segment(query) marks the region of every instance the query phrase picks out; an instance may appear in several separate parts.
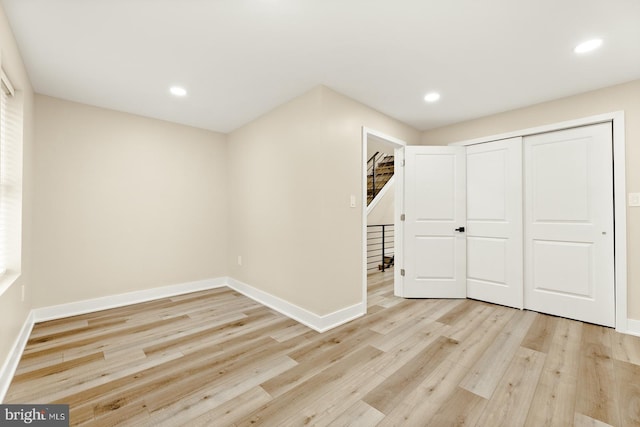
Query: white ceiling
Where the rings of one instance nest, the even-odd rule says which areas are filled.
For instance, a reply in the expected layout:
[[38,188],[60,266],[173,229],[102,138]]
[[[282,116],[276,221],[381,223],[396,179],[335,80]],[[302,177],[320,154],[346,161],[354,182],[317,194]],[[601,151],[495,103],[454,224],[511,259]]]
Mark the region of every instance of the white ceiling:
[[[321,83],[420,130],[424,130],[640,78],[640,0],[183,0],[2,0],[36,92],[47,95],[224,132],[228,132]],[[601,50],[579,57],[571,51],[577,43],[596,36],[605,40]],[[190,92],[186,98],[173,98],[167,91],[172,84],[181,84]],[[443,95],[437,104],[425,104],[423,94],[435,90]]]

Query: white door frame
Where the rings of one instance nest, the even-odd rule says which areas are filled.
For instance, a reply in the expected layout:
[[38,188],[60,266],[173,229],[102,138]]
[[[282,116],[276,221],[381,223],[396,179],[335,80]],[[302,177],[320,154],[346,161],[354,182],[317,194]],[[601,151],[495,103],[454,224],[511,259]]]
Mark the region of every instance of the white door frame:
[[495,135],[448,144],[466,146],[521,136],[525,136],[583,126],[608,122],[612,122],[613,134],[614,192],[615,252],[615,273],[616,331],[623,333],[629,333],[629,322],[627,308],[627,232],[626,209],[626,167],[624,111],[617,111],[558,123],[546,125]]
[[[367,302],[367,211],[367,156],[368,138],[371,136],[384,140],[394,147],[394,173],[395,197],[394,204],[395,208],[394,217],[394,250],[395,254],[394,265],[402,265],[403,256],[402,251],[402,244],[403,232],[402,223],[400,217],[404,204],[404,180],[395,175],[402,173],[400,166],[404,159],[404,149],[406,142],[378,131],[362,126],[362,204],[362,274],[363,278],[362,289],[362,299],[366,312]],[[397,295],[402,286],[402,279],[399,268],[394,268],[394,293]]]

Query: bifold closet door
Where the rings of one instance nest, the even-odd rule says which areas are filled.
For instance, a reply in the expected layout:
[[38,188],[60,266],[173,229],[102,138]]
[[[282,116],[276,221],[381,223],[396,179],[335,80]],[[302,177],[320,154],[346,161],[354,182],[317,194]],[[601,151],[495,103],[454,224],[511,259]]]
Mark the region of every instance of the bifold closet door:
[[523,274],[522,181],[522,137],[474,145],[467,148],[467,297],[517,308],[523,308]]
[[610,123],[606,123],[525,137],[524,142],[525,195],[525,277],[524,304],[527,309],[607,326],[615,326],[613,188],[612,129]]

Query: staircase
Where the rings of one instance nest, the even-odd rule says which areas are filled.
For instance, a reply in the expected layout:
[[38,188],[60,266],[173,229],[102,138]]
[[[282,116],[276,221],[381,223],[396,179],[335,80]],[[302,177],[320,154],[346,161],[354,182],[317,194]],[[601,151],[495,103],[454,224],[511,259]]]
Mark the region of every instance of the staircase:
[[368,206],[371,202],[384,186],[394,174],[394,156],[383,153],[377,152],[367,161],[367,204]]

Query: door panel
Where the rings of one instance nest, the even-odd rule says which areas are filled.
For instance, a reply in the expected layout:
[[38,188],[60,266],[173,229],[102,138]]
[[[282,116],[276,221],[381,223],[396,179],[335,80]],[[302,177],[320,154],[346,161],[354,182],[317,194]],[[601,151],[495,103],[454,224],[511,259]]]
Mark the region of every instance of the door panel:
[[611,124],[607,123],[528,137],[524,138],[526,172],[525,179],[526,230],[525,241],[526,268],[525,293],[525,308],[607,326],[615,326],[614,275],[612,135]]
[[420,279],[426,279],[433,278],[454,280],[456,275],[455,266],[455,250],[456,248],[455,237],[437,236],[416,236],[415,248],[417,254],[420,254],[420,262],[416,264],[416,277]]
[[465,226],[465,159],[463,147],[424,147],[409,146],[405,150],[405,166],[404,171],[405,193],[405,212],[404,267],[405,271],[404,284],[401,296],[424,298],[462,298],[466,297],[465,274],[465,234],[453,230]]
[[505,174],[508,167],[507,147],[501,141],[468,148],[467,157],[467,216],[475,220],[496,221],[505,221],[507,212],[506,205],[506,194],[508,178]]
[[498,286],[506,286],[507,278],[507,274],[505,266],[507,265],[507,253],[508,239],[502,238],[492,238],[468,236],[467,241],[467,276],[468,280],[479,281],[485,281]]
[[533,288],[539,291],[564,295],[594,298],[593,291],[594,285],[592,279],[591,268],[594,264],[593,255],[593,245],[589,243],[564,242],[535,240],[532,245],[533,271]]
[[467,294],[471,298],[518,308],[523,307],[522,191],[522,139],[519,137],[506,140],[485,143],[467,147],[467,223],[468,227],[467,244]]
[[547,222],[556,224],[566,221],[574,223],[583,222],[589,223],[589,182],[588,178],[589,158],[589,139],[581,138],[567,140],[561,140],[550,143],[538,143],[530,146],[530,160],[526,166],[531,169],[531,177],[535,178],[530,189],[533,201],[532,212],[533,220],[537,223]]
[[455,221],[456,210],[455,201],[455,176],[456,160],[455,155],[445,154],[415,154],[412,158],[414,165],[410,166],[414,175],[414,183],[423,185],[416,189],[420,196],[415,202],[415,213],[417,221]]

